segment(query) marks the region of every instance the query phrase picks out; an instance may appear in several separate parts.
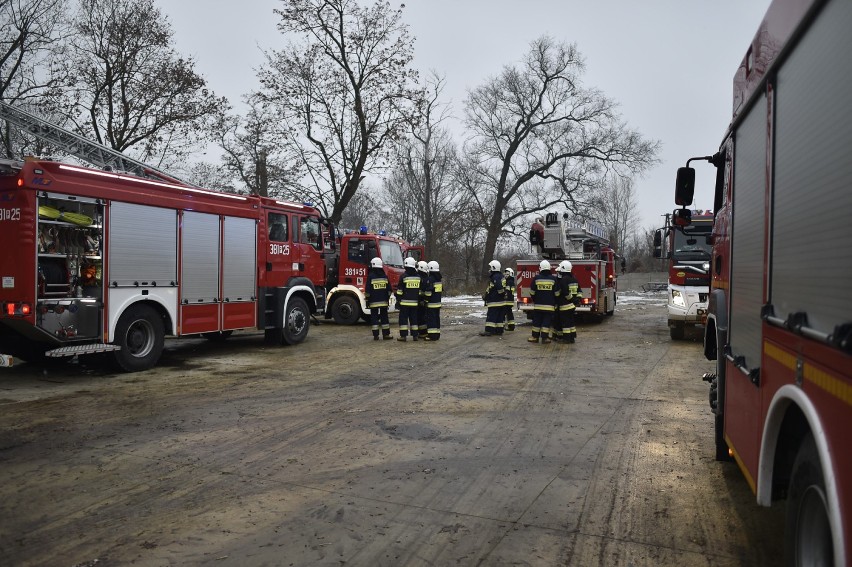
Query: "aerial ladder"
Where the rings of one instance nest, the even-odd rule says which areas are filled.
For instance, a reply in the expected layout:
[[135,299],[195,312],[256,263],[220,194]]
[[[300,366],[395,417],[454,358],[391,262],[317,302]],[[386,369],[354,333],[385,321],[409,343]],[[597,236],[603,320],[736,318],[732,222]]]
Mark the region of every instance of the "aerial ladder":
[[129,173],[142,177],[158,179],[167,182],[188,186],[192,185],[156,168],[128,157],[121,153],[100,143],[94,142],[21,109],[0,101],[0,118],[66,153],[102,169],[119,173]]

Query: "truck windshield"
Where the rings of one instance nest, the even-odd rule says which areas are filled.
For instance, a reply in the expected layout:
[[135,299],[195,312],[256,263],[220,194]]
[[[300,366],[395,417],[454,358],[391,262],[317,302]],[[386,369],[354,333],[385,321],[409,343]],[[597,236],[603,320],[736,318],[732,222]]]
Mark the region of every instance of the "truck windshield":
[[706,242],[706,236],[710,234],[712,227],[707,227],[707,230],[694,230],[686,234],[677,229],[674,234],[674,242],[672,259],[676,262],[687,261],[702,261],[711,259],[712,246]]
[[381,258],[385,264],[398,267],[403,267],[403,257],[401,247],[397,242],[384,240],[379,240]]

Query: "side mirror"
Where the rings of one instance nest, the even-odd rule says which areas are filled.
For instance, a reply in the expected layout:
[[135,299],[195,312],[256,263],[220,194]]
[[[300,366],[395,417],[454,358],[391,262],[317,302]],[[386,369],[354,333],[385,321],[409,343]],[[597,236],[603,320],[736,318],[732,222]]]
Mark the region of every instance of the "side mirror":
[[691,211],[685,208],[680,209],[674,209],[672,216],[672,222],[675,226],[680,227],[685,227],[691,225]]
[[664,229],[659,229],[655,231],[653,241],[653,258],[668,258],[668,250],[663,250],[663,246],[665,237],[665,233]]
[[684,207],[691,205],[693,201],[695,184],[695,172],[694,168],[688,167],[682,167],[677,169],[677,174],[675,196],[675,204]]

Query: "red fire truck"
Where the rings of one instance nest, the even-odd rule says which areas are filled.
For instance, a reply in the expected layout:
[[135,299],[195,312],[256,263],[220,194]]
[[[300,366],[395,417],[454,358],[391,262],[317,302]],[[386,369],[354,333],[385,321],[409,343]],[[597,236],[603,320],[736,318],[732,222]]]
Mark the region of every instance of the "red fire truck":
[[615,254],[609,244],[605,229],[598,224],[590,221],[582,222],[569,218],[567,214],[560,219],[556,213],[547,213],[544,219],[537,219],[530,232],[530,242],[533,253],[532,257],[519,259],[516,263],[516,293],[517,307],[531,317],[534,304],[530,296],[528,284],[539,271],[539,264],[542,259],[549,259],[555,271],[559,261],[569,259],[573,265],[572,273],[579,283],[583,297],[582,303],[576,308],[576,313],[593,315],[600,319],[605,315],[612,315],[615,309],[617,284]]
[[[711,291],[704,346],[706,358],[716,361],[716,372],[705,376],[711,384],[711,406],[715,415],[716,458],[734,458],[762,506],[786,497],[788,562],[795,565],[850,565],[852,537],[852,454],[846,439],[852,427],[852,262],[848,220],[852,214],[852,152],[852,112],[848,101],[852,86],[852,3],[847,0],[774,0],[734,77],[733,119],[717,154],[691,159],[678,171],[675,203],[685,207],[692,203],[695,170],[688,165],[694,160],[706,160],[716,167]],[[673,222],[689,227],[689,210],[676,208]]]
[[[361,227],[358,232],[343,233],[337,240],[337,253],[328,256],[327,309],[326,318],[333,318],[337,324],[355,324],[360,318],[368,319],[370,311],[366,304],[364,293],[370,260],[375,257],[383,259],[384,270],[391,284],[395,286],[404,270],[403,263],[405,257],[411,256],[419,260],[425,256],[423,246],[415,246],[382,232],[378,233],[369,232],[366,227]],[[395,297],[391,295],[391,310],[395,309]]]
[[711,238],[713,215],[711,211],[693,211],[690,225],[680,226],[673,224],[668,214],[665,227],[656,231],[654,237],[654,257],[668,259],[668,290],[667,306],[670,335],[673,340],[684,339],[686,326],[705,325],[710,278]]
[[263,329],[268,341],[291,345],[306,339],[311,313],[323,312],[325,301],[325,266],[320,214],[312,207],[260,197],[213,192],[183,184],[149,169],[146,176],[94,169],[52,161],[5,162],[0,169],[0,240],[5,244],[0,264],[0,352],[31,360],[41,356],[67,356],[110,351],[118,366],[127,372],[151,368],[160,357],[166,336],[200,335],[222,339],[236,329]]

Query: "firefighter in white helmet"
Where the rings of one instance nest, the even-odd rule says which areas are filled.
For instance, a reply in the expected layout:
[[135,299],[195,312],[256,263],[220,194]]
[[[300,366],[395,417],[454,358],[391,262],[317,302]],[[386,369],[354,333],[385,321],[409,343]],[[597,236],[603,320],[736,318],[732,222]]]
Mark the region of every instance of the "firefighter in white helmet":
[[507,267],[504,271],[505,281],[505,295],[504,318],[504,331],[515,331],[515,322],[513,313],[513,309],[516,291],[515,280],[515,274],[512,268]]
[[542,344],[550,343],[551,325],[553,315],[555,311],[558,291],[556,285],[556,280],[551,271],[551,266],[549,260],[541,260],[539,267],[540,271],[532,280],[530,284],[530,296],[534,304],[532,319],[532,334],[528,341],[536,343],[541,339]]
[[576,339],[575,312],[576,306],[582,297],[579,283],[573,275],[571,261],[563,260],[557,268],[557,289],[558,293],[557,308],[555,314],[554,326],[555,340],[567,343],[574,343]]
[[411,257],[406,257],[404,261],[405,272],[401,275],[395,291],[399,313],[399,341],[406,341],[410,331],[413,342],[418,339],[418,332],[417,311],[420,299],[420,285],[421,279],[416,269],[416,260]]
[[436,341],[440,339],[440,311],[442,299],[442,278],[438,262],[433,260],[428,262],[428,267],[430,283],[430,292],[428,296],[426,314],[427,332],[423,339],[429,341]]
[[492,260],[489,264],[489,283],[483,295],[483,299],[487,309],[485,328],[484,332],[479,333],[482,336],[502,336],[504,328],[503,326],[505,302],[505,279],[501,271],[500,261]]
[[374,340],[378,341],[380,332],[384,340],[391,339],[388,313],[389,301],[392,290],[389,280],[384,271],[382,259],[376,256],[370,263],[370,268],[365,287],[365,299],[370,312],[371,328]]
[[421,260],[417,262],[416,266],[418,274],[421,279],[420,292],[420,298],[418,304],[417,316],[419,337],[425,340],[427,333],[427,324],[426,320],[428,299],[431,295],[431,281],[429,274],[428,265],[426,261]]

